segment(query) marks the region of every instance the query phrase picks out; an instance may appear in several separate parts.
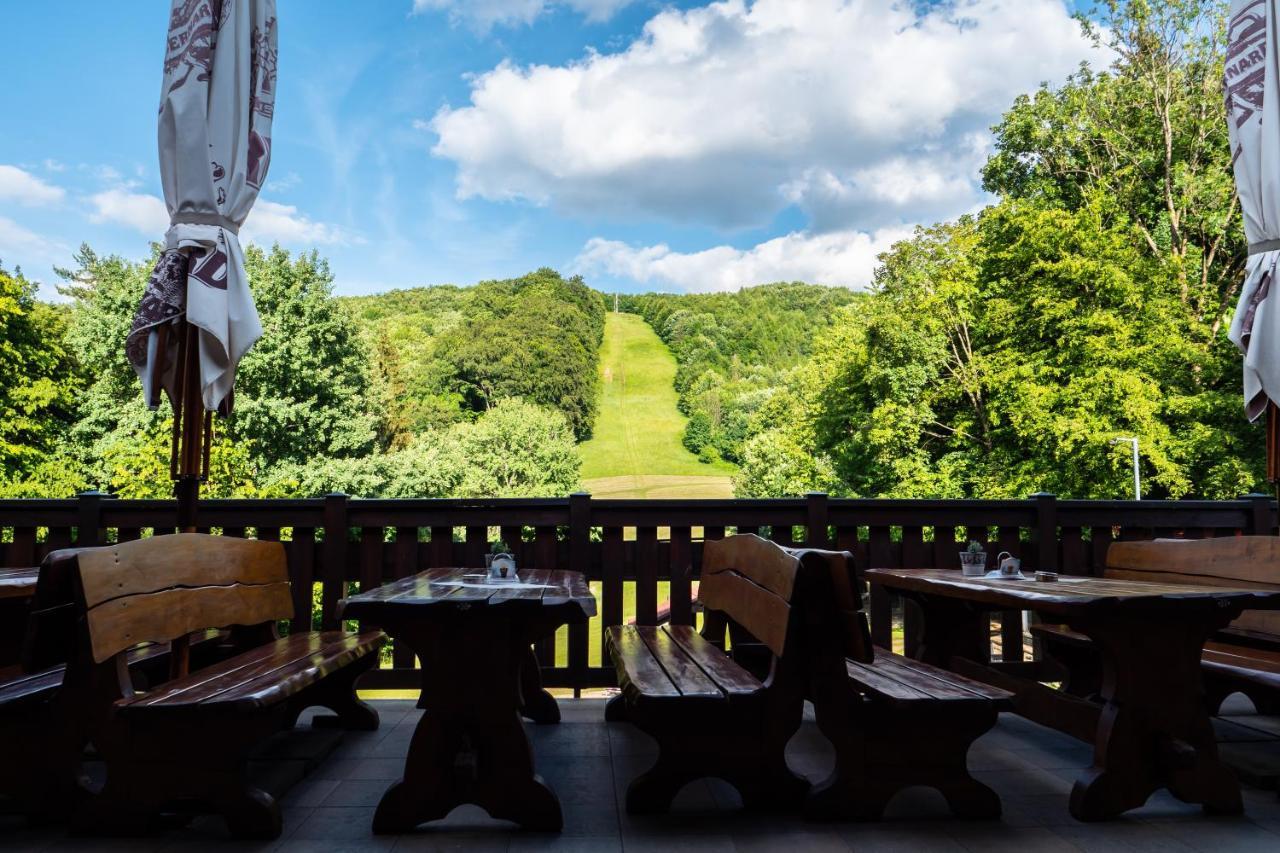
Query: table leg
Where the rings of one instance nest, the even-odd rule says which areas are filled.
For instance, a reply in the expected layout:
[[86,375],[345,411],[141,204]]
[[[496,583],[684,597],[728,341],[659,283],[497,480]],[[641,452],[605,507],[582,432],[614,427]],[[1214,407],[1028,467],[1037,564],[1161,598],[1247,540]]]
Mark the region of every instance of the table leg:
[[504,619],[462,614],[458,618],[389,629],[394,637],[407,643],[421,659],[423,684],[421,706],[425,709],[409,747],[403,778],[388,789],[375,814],[373,829],[376,834],[403,833],[426,821],[443,818],[456,806],[466,803],[480,805],[494,818],[510,820],[527,829],[559,832],[564,821],[557,796],[535,772],[532,750],[521,720],[521,670],[528,654],[529,638]]
[[1102,710],[1096,735],[1093,766],[1074,784],[1069,811],[1080,821],[1104,820],[1143,805],[1154,791],[1167,787],[1174,796],[1185,802],[1202,804],[1208,813],[1239,814],[1242,810],[1241,790],[1233,772],[1219,758],[1206,704],[1200,662],[1204,642],[1213,632],[1225,626],[1240,612],[1227,609],[1208,614],[1204,619],[1185,614],[1174,620],[1115,613],[1101,619],[1079,618],[1069,622],[1071,628],[1092,638],[1103,661]]
[[988,662],[990,655],[989,628],[990,614],[965,602],[936,596],[920,595],[910,597],[919,604],[922,618],[922,637],[916,656],[921,661],[943,668],[950,668],[950,660],[955,656],[983,663]]
[[557,701],[551,694],[542,687],[540,665],[533,647],[529,647],[521,671],[521,693],[522,703],[521,710],[522,716],[539,724],[555,724],[560,722],[561,716]]

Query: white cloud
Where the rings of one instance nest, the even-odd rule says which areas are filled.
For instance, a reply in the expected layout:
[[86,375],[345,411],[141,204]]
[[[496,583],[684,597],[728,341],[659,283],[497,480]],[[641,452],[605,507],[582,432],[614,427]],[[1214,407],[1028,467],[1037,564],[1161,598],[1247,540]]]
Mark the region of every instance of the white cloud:
[[30,280],[42,282],[38,295],[46,299],[58,299],[56,291],[53,287],[43,285],[42,276],[51,272],[53,266],[68,263],[74,251],[69,246],[58,241],[38,234],[6,217],[0,215],[0,260],[9,271],[19,266]]
[[290,171],[281,177],[272,179],[267,182],[265,188],[268,192],[275,193],[284,193],[296,188],[302,184],[302,178],[296,171]]
[[744,249],[722,246],[691,253],[674,252],[665,244],[636,248],[621,242],[595,238],[588,242],[573,263],[575,270],[584,273],[601,273],[632,280],[648,286],[672,286],[683,291],[725,291],[762,283],[797,280],[863,289],[871,282],[878,256],[895,242],[909,237],[912,230],[904,228],[886,228],[871,234],[850,230],[815,234],[796,232]]
[[635,0],[414,0],[413,7],[415,14],[430,11],[446,11],[452,21],[466,23],[483,33],[496,25],[506,26],[527,25],[557,6],[564,6],[584,15],[588,21],[598,22],[607,20]]
[[306,247],[321,245],[348,245],[364,241],[333,225],[315,221],[300,213],[297,207],[259,199],[241,230],[243,242],[263,245],[277,242],[288,245]]
[[438,138],[433,153],[456,163],[458,196],[499,200],[522,199],[580,216],[651,217],[733,228],[764,225],[790,204],[809,213],[814,231],[877,227],[947,218],[971,208],[983,198],[977,173],[992,125],[1016,97],[1046,80],[1060,80],[1092,54],[1063,0],[961,0],[937,5],[888,0],[726,0],[690,10],[667,9],[651,18],[641,37],[619,54],[595,54],[562,66],[502,64],[472,80],[469,105],[437,112],[430,123]]
[[[258,200],[241,230],[242,242],[263,245],[277,243],[304,248],[321,245],[348,245],[364,242],[335,225],[316,221],[301,213],[297,207],[265,200]],[[89,215],[92,222],[124,225],[159,240],[169,228],[169,215],[163,200],[153,195],[136,193],[117,188],[93,195],[89,199],[95,210]]]
[[155,240],[160,240],[169,226],[169,215],[164,201],[153,195],[133,192],[123,188],[116,188],[97,193],[88,198],[93,210],[90,214],[90,219],[93,223],[122,225],[137,231]]
[[61,202],[67,193],[61,188],[50,184],[22,169],[12,165],[0,164],[0,201],[8,201],[30,207],[50,206]]

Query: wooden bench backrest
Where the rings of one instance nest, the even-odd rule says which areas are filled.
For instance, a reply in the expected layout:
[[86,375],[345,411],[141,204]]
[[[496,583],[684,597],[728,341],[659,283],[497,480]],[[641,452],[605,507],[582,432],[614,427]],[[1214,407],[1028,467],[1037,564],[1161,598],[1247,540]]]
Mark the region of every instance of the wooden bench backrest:
[[830,594],[830,600],[824,608],[824,615],[832,620],[832,626],[823,634],[832,642],[838,643],[844,657],[866,663],[873,660],[873,645],[865,612],[862,608],[862,597],[856,575],[853,554],[846,552],[806,549],[795,552],[804,565],[812,564],[824,577],[823,594]]
[[77,553],[79,585],[90,648],[95,662],[101,663],[143,642],[169,642],[207,628],[259,625],[294,616],[285,551],[281,543],[189,533],[153,537]]
[[722,612],[749,632],[776,656],[781,658],[785,650],[791,615],[791,602],[800,565],[798,557],[775,544],[752,534],[742,534],[705,542],[698,598],[706,609]]
[[[1113,542],[1108,549],[1104,576],[1108,578],[1258,589],[1280,589],[1280,536],[1242,536],[1192,540],[1165,539],[1137,542]],[[1245,612],[1231,624],[1233,628],[1271,636],[1280,643],[1280,611],[1253,610]]]

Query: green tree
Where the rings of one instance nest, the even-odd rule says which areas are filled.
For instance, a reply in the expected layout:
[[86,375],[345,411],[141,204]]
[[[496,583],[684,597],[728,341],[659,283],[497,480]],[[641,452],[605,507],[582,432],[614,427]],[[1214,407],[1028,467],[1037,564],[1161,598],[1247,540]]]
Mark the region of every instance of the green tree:
[[36,286],[24,278],[19,270],[9,274],[0,264],[0,483],[19,481],[25,478],[56,452],[71,423],[77,394],[82,385],[74,362],[64,346],[65,312],[35,300]]
[[572,430],[562,414],[521,400],[507,400],[497,404],[471,425],[455,427],[461,453],[466,463],[458,493],[459,497],[511,497],[564,496],[578,489],[580,463]]
[[840,485],[830,460],[823,456],[815,456],[784,431],[775,430],[757,434],[746,443],[740,469],[734,477],[734,492],[737,497],[744,498],[800,496],[812,491],[839,493]]

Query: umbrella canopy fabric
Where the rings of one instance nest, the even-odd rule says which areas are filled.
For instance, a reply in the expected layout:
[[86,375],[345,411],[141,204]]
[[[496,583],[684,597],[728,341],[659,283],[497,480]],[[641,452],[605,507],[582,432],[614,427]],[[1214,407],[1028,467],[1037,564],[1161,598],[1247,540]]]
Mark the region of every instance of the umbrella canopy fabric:
[[176,355],[181,335],[167,333],[170,325],[184,319],[198,329],[200,398],[206,410],[228,412],[237,363],[263,332],[250,291],[238,234],[264,184],[270,160],[277,64],[276,0],[172,0],[158,128],[160,171],[171,225],[164,238],[164,251],[151,276],[128,337],[126,352],[142,381],[145,398],[152,409],[159,405],[160,384],[176,399],[180,369]]
[[1245,411],[1252,421],[1267,409],[1268,401],[1280,399],[1280,300],[1269,298],[1280,259],[1280,101],[1275,98],[1280,77],[1276,52],[1277,0],[1233,0],[1224,73],[1227,116],[1234,170],[1249,246],[1247,273],[1228,336],[1243,352]]

